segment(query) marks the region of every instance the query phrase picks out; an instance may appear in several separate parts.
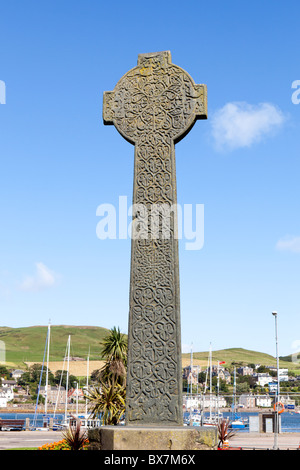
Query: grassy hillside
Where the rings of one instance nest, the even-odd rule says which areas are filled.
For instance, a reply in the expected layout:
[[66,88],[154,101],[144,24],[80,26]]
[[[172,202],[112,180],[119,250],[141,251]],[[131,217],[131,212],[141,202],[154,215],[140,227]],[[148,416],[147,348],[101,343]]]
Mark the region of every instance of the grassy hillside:
[[[213,364],[217,364],[217,361],[225,361],[225,367],[228,367],[232,364],[241,365],[254,364],[258,364],[266,366],[276,366],[276,358],[270,355],[264,353],[248,350],[241,348],[231,348],[233,349],[228,349],[216,351],[212,351],[212,360]],[[289,361],[283,359],[287,358],[280,358],[279,365],[282,368],[287,368],[291,370],[295,370],[299,368],[298,364],[294,364]],[[202,365],[204,361],[208,362],[208,352],[197,352],[193,354],[193,358],[195,361],[200,360]],[[183,359],[186,361],[190,356],[190,354],[183,354]]]
[[[97,360],[101,359],[99,354],[101,340],[109,331],[100,327],[76,326],[64,326],[51,326],[50,345],[50,361],[62,361],[65,355],[68,337],[71,334],[71,345],[70,352],[71,356],[77,356],[86,359],[90,348],[90,360]],[[3,341],[5,345],[6,359],[6,363],[19,365],[25,362],[42,362],[44,354],[47,331],[47,326],[31,326],[33,327],[16,328],[0,327],[0,341]]]
[[[103,338],[108,332],[108,330],[100,327],[86,326],[72,326],[60,325],[51,327],[50,352],[50,362],[63,361],[66,351],[68,336],[71,335],[71,356],[80,357],[85,360],[90,349],[90,361],[97,361],[103,358],[100,357],[100,344]],[[4,342],[6,353],[6,364],[13,367],[20,367],[24,366],[24,362],[34,363],[43,361],[47,331],[47,326],[31,326],[33,327],[16,328],[0,327],[0,341]],[[229,367],[233,364],[239,365],[252,363],[256,364],[276,366],[276,359],[270,355],[254,351],[247,350],[240,348],[234,348],[212,352],[213,363],[216,364],[218,360],[227,362],[225,367]],[[206,368],[209,352],[194,352],[193,357],[194,363]],[[300,369],[300,365],[292,363],[288,357],[280,359],[280,367],[292,370]],[[190,353],[182,355],[184,367],[190,363]]]

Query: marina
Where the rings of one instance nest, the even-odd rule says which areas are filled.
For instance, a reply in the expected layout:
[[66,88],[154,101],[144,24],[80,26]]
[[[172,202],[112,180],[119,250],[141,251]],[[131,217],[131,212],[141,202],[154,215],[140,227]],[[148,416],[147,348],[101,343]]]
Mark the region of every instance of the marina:
[[[298,449],[300,444],[300,414],[296,402],[291,399],[286,399],[283,394],[278,402],[280,418],[279,423],[279,433],[275,432],[275,422],[276,412],[271,405],[274,395],[270,398],[262,400],[261,395],[251,395],[251,403],[260,403],[260,406],[245,406],[241,401],[241,396],[236,389],[236,367],[233,371],[233,386],[232,395],[220,392],[220,378],[223,371],[222,365],[226,362],[217,361],[217,365],[213,365],[212,358],[212,349],[210,344],[208,363],[205,373],[205,381],[200,394],[198,386],[198,375],[195,389],[198,393],[193,393],[192,373],[189,378],[187,393],[182,396],[183,418],[183,423],[187,432],[191,432],[191,427],[195,427],[196,432],[208,432],[215,436],[219,435],[221,425],[226,425],[233,435],[230,441],[230,447],[242,450],[271,449],[275,438],[277,439],[276,448],[291,449]],[[88,413],[88,400],[79,404],[78,393],[78,382],[74,382],[76,395],[72,403],[68,398],[68,393],[70,386],[70,354],[71,336],[68,337],[60,379],[55,396],[50,396],[51,388],[49,384],[50,326],[49,322],[44,350],[44,355],[39,380],[36,403],[28,409],[12,408],[0,413],[0,449],[32,447],[37,448],[47,443],[56,442],[62,439],[63,432],[71,426],[75,429],[77,422],[81,423],[81,429],[86,431],[95,428],[100,428],[97,432],[105,432],[103,416],[99,415],[96,419]],[[86,380],[85,390],[89,389],[89,352],[87,357]],[[191,350],[190,365],[190,371],[193,371],[193,353]],[[39,404],[39,395],[44,392],[44,404]],[[45,373],[45,387],[40,386]],[[66,381],[62,388],[62,380],[65,373]],[[125,424],[124,419],[118,423],[120,427]],[[215,382],[213,386],[213,375]]]
[[[68,337],[63,365],[63,369],[61,373],[60,382],[58,389],[56,402],[53,415],[48,412],[48,396],[47,398],[48,388],[49,362],[50,342],[50,336],[51,326],[49,321],[45,345],[44,356],[41,370],[34,417],[27,417],[26,425],[26,429],[43,431],[48,430],[62,430],[72,426],[74,427],[79,420],[82,429],[88,429],[98,427],[101,425],[101,420],[96,418],[95,419],[87,412],[87,399],[85,399],[85,413],[79,414],[78,393],[78,384],[77,382],[76,403],[76,412],[71,413],[68,409],[68,396],[69,378],[70,374],[69,370],[71,338],[70,334]],[[46,352],[47,350],[46,376],[45,393],[45,403],[44,414],[40,415],[37,411],[45,361]],[[59,394],[62,382],[63,375],[65,368],[65,362],[66,364],[66,379],[64,415],[57,414],[57,410]],[[86,386],[86,390],[88,390],[89,381],[89,355],[87,361]]]
[[[222,415],[224,419],[228,419],[232,423],[236,423],[231,427],[238,433],[249,433],[249,417],[254,417],[260,414],[257,412],[251,412],[243,411],[237,415],[239,416],[233,418],[231,412],[223,412]],[[285,411],[281,416],[281,433],[300,433],[300,414],[295,412]],[[194,426],[201,425],[200,413],[193,413],[192,416],[192,422]],[[209,412],[204,412],[203,421],[203,425],[208,424],[210,417]],[[190,423],[190,414],[185,412],[184,417],[186,424]],[[216,424],[212,419],[210,424]]]
[[[24,420],[28,419],[31,427],[33,427],[33,423],[36,422],[36,428],[43,428],[46,421],[52,418],[54,419],[54,423],[58,425],[57,430],[61,429],[64,422],[65,416],[63,413],[53,414],[48,414],[46,418],[45,413],[27,413],[17,412],[15,413],[0,413],[0,419],[6,419]],[[228,412],[222,412],[222,417],[229,420],[232,423],[236,423],[236,426],[232,426],[237,433],[249,433],[249,425],[248,427],[249,417],[258,416],[258,412],[241,411],[238,415],[233,417],[232,413],[227,411]],[[281,433],[300,433],[300,414],[293,411],[285,411],[281,416]],[[209,412],[203,412],[203,422],[200,413],[192,413],[192,425],[197,426],[208,424],[216,424],[212,419],[210,422],[210,416]],[[184,415],[184,420],[185,424],[190,424],[191,415],[187,411]],[[78,417],[84,421],[86,415],[78,413]],[[100,420],[96,420],[95,422],[96,426],[100,425]],[[73,418],[76,415],[70,414]]]

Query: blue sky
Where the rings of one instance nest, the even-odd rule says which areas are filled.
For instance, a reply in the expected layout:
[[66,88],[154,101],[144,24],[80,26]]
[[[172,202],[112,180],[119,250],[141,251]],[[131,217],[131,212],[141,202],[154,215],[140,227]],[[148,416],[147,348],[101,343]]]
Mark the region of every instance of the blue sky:
[[198,121],[190,133],[176,147],[178,203],[183,204],[204,204],[204,247],[197,251],[186,250],[184,239],[179,244],[180,266],[182,340],[184,350],[205,351],[212,342],[212,349],[239,347],[275,354],[273,309],[278,311],[279,352],[282,356],[300,350],[300,310],[299,293],[300,271],[300,160],[300,106],[292,102],[292,83],[300,78],[299,59],[299,1],[292,1],[216,1],[114,2],[70,0],[32,1],[1,2],[0,55],[0,79],[5,85],[5,104],[0,104],[0,201],[1,219],[0,242],[0,325],[15,327],[52,323],[112,327],[116,325],[127,333],[130,259],[130,240],[99,240],[96,235],[97,207],[104,202],[117,205],[119,196],[132,197],[134,148],[121,137],[114,127],[102,124],[102,93],[112,90],[121,76],[136,65],[138,53],[171,50],[173,63],[185,69],[197,83],[206,83],[208,88],[208,121]]

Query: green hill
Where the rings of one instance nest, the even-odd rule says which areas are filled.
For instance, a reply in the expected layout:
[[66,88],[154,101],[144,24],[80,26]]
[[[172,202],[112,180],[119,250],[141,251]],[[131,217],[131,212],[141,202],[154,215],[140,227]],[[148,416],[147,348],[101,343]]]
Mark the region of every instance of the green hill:
[[[100,360],[100,343],[103,337],[107,335],[108,330],[100,327],[78,326],[51,326],[50,343],[50,361],[62,361],[65,355],[68,337],[71,334],[71,342],[70,355],[86,359],[90,349],[90,360]],[[6,363],[11,364],[19,365],[25,362],[42,362],[43,359],[47,334],[47,326],[31,326],[33,327],[14,328],[0,327],[0,341],[4,342],[5,347]]]
[[[217,364],[217,361],[225,361],[225,367],[253,364],[259,364],[265,366],[276,366],[276,358],[270,355],[256,351],[248,350],[241,348],[232,348],[228,349],[212,351],[212,360],[213,364]],[[286,368],[290,370],[295,370],[300,369],[300,365],[293,363],[287,358],[280,358],[279,364],[280,368]],[[209,352],[196,352],[193,354],[193,358],[203,361],[208,361]],[[189,358],[191,354],[183,354],[183,358]]]
[[[101,360],[100,353],[100,344],[104,336],[107,336],[109,330],[99,327],[91,326],[71,326],[61,325],[57,326],[53,325],[51,329],[50,352],[50,361],[63,361],[66,351],[68,336],[71,335],[71,356],[79,357],[85,360],[90,350],[90,361]],[[42,362],[45,349],[45,344],[47,333],[47,326],[34,326],[19,328],[0,327],[0,340],[5,344],[6,363],[15,367],[21,367],[24,362]],[[270,355],[240,348],[231,348],[212,352],[213,363],[215,364],[219,361],[225,361],[225,367],[231,367],[235,365],[259,364],[267,366],[276,366],[276,359]],[[300,369],[300,365],[292,363],[290,357],[280,358],[280,367],[295,370]],[[193,355],[194,360],[201,360],[206,366],[209,352],[195,352]],[[189,365],[190,353],[181,355]]]

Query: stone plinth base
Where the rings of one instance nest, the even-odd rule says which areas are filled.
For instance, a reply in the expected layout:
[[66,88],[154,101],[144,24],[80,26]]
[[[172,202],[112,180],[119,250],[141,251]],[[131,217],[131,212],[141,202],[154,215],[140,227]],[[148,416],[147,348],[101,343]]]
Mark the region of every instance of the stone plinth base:
[[89,447],[90,450],[195,450],[214,449],[217,445],[217,429],[214,427],[145,427],[120,426],[105,426],[89,430],[88,437],[90,442]]

